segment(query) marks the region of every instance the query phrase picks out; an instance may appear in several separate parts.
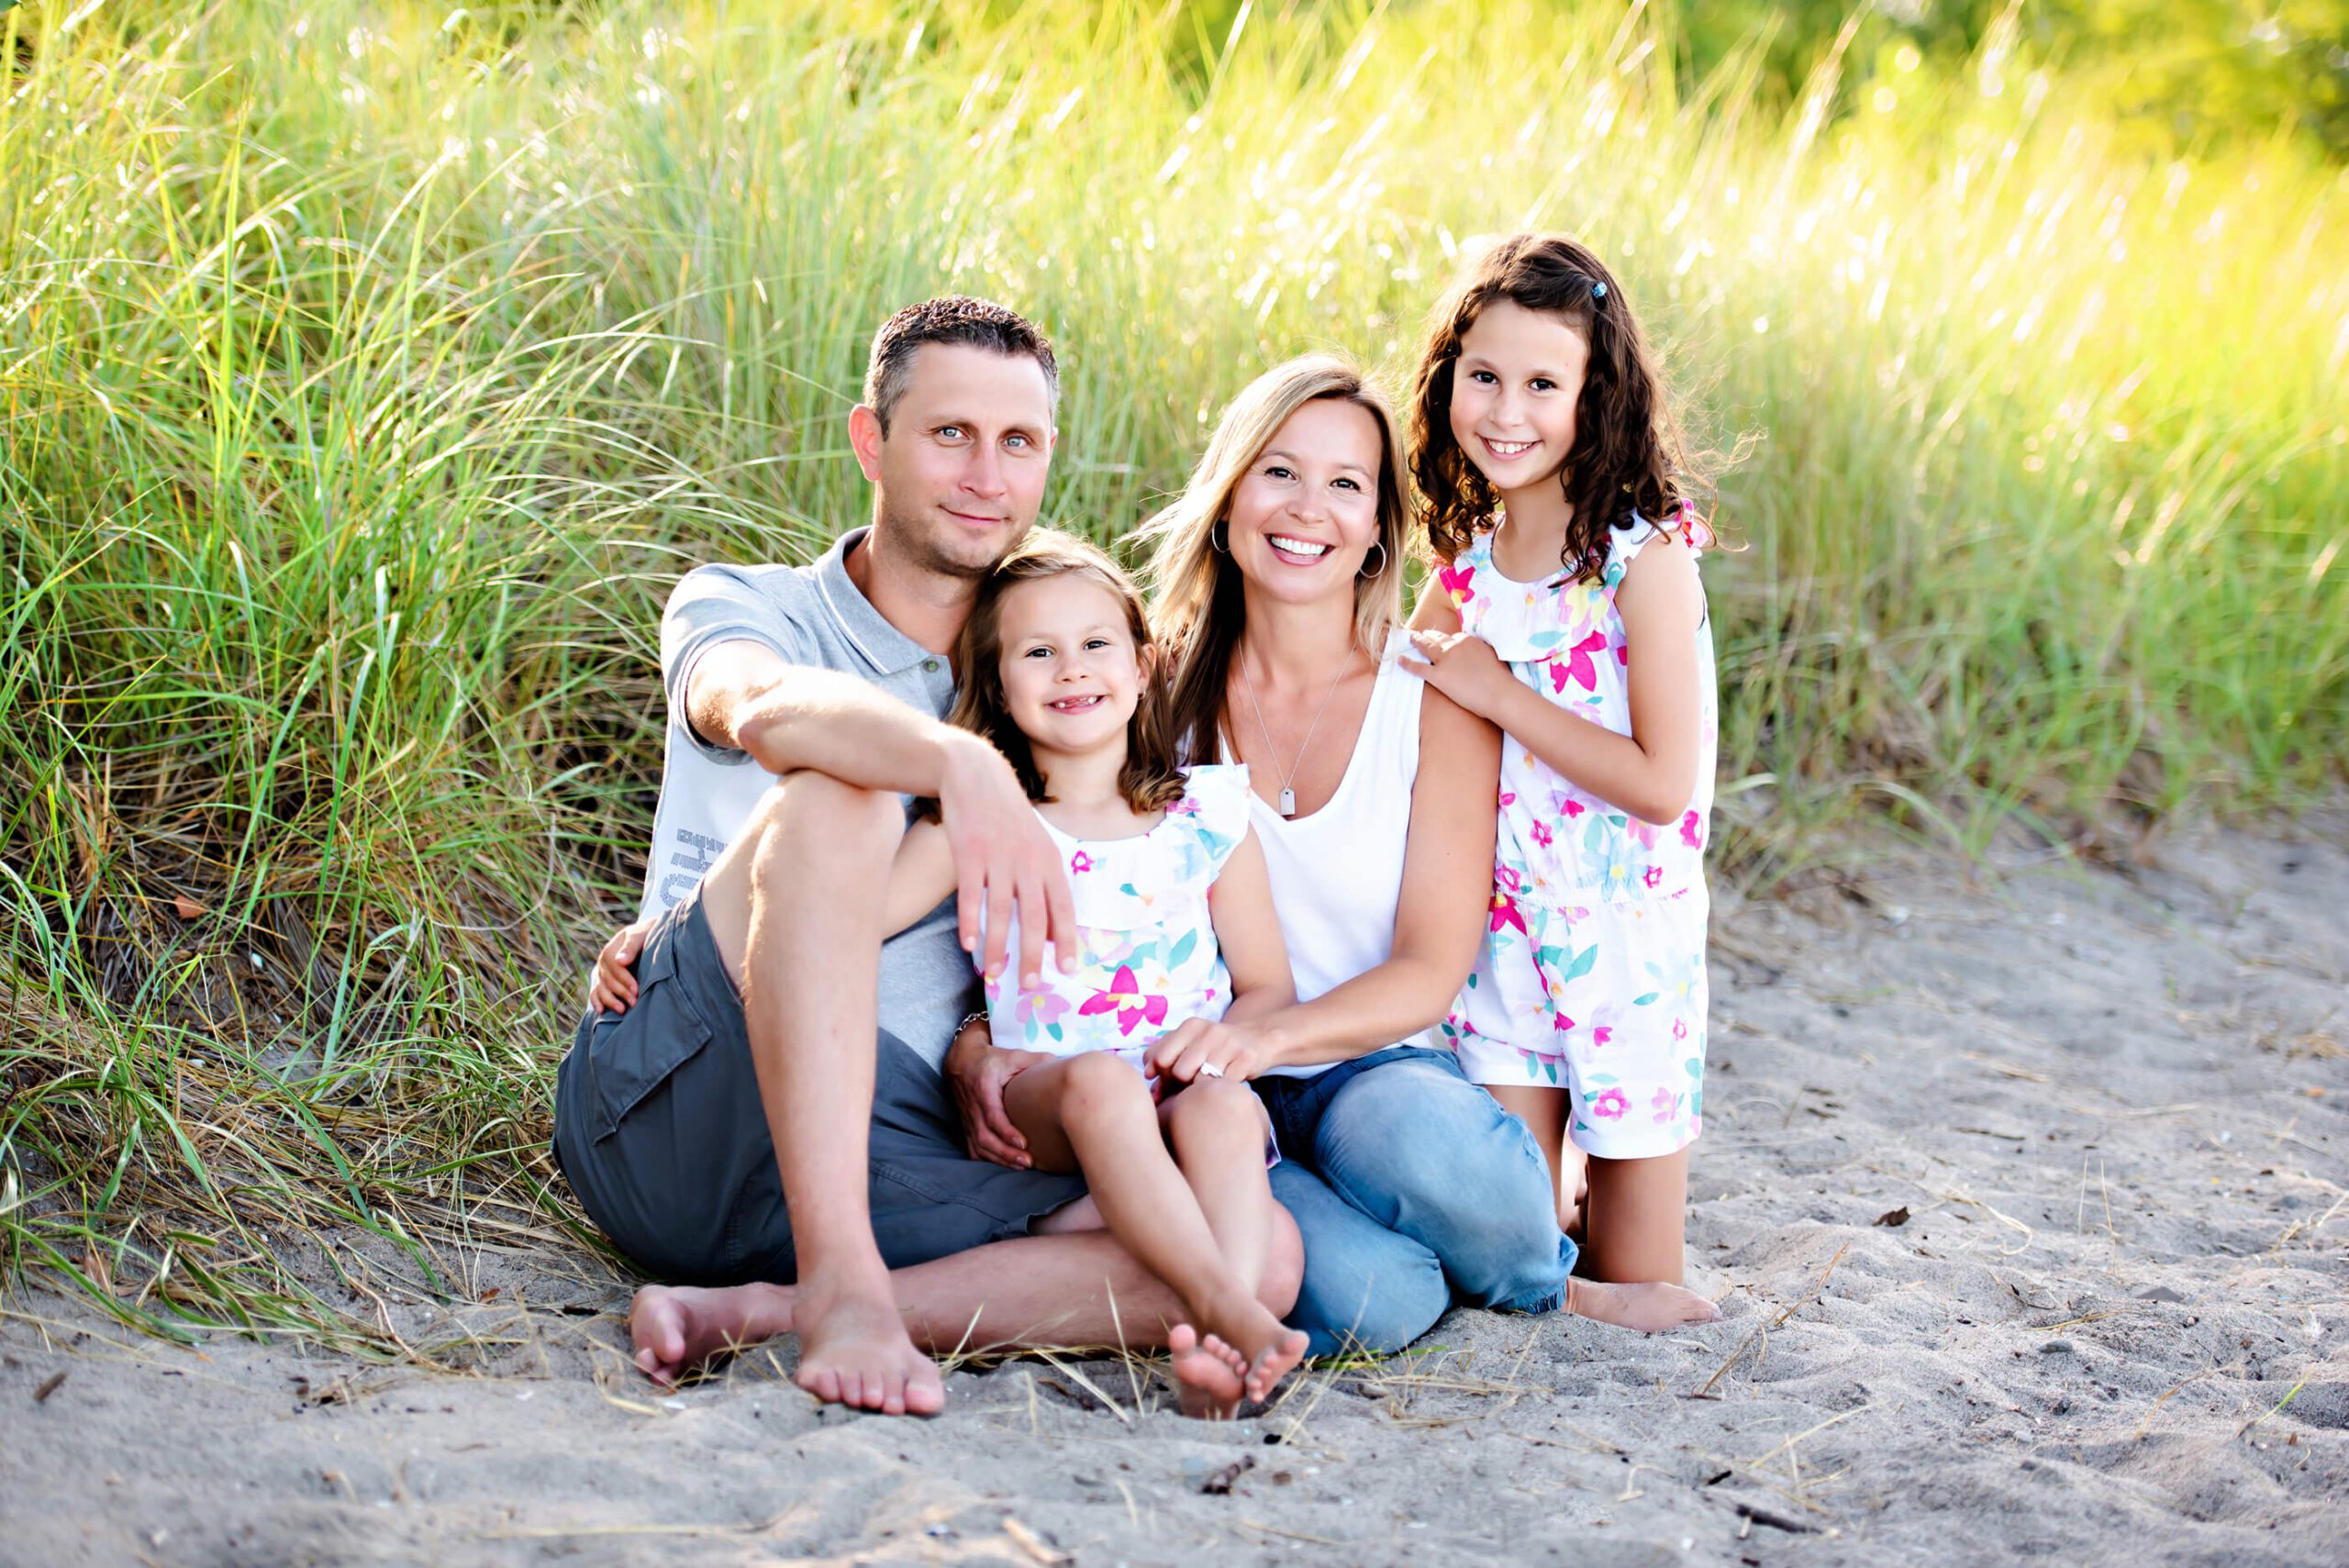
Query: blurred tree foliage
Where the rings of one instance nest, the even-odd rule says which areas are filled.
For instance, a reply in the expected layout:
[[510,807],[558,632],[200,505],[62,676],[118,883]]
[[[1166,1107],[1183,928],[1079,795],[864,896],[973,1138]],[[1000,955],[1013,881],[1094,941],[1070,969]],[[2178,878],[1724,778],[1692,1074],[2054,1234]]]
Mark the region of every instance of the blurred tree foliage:
[[2050,67],[2066,96],[2106,111],[2150,151],[2176,152],[2284,133],[2307,138],[2337,160],[2349,156],[2349,0],[1667,0],[1663,11],[1679,42],[1682,67],[1700,76],[1744,48],[1759,48],[1765,83],[1793,97],[1849,23],[1842,99],[1848,106],[1875,78],[1909,65],[1952,74],[1974,61],[2002,25],[2012,29],[2022,65]]

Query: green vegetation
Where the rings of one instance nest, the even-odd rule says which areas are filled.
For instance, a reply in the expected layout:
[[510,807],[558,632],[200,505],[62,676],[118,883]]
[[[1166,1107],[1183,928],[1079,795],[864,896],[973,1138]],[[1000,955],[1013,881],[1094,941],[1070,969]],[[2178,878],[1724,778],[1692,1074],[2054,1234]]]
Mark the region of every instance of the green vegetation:
[[435,1240],[549,1227],[546,1093],[596,940],[629,908],[660,762],[656,618],[668,582],[694,560],[807,555],[863,511],[842,431],[870,330],[896,304],[948,288],[1003,297],[1043,320],[1070,361],[1050,521],[1114,537],[1177,484],[1220,402],[1275,357],[1334,344],[1402,370],[1421,317],[1470,236],[1533,224],[1574,229],[1616,258],[1717,446],[1759,437],[1724,482],[1721,517],[1747,548],[1709,566],[1724,679],[1722,873],[1762,887],[1832,852],[1837,827],[1878,813],[1973,850],[2014,821],[2064,840],[2182,809],[2287,809],[2341,783],[2349,699],[2344,180],[2300,137],[2249,140],[2188,161],[2152,157],[2035,63],[2014,16],[1994,17],[1963,61],[1892,51],[1846,92],[1832,47],[1786,102],[1759,40],[1688,76],[1689,39],[1617,11],[1428,3],[1325,7],[989,7],[652,5],[73,6],[52,0],[0,14],[0,580],[7,584],[0,680],[0,1253],[68,1268],[127,1320],[362,1329],[304,1282],[303,1230],[369,1229],[431,1271]]

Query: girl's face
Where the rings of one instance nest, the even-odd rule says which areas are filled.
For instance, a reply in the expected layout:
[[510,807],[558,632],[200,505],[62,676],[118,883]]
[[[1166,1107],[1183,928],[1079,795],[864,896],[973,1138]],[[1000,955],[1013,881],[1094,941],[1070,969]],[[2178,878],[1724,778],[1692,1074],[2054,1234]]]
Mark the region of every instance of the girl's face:
[[1079,572],[1017,583],[1006,591],[999,608],[1000,676],[1009,717],[1039,752],[1080,753],[1123,737],[1144,688],[1141,663],[1123,602],[1102,584]]
[[1342,593],[1351,600],[1354,583],[1378,535],[1377,494],[1383,453],[1379,428],[1371,412],[1343,398],[1308,402],[1287,418],[1251,464],[1232,494],[1226,520],[1228,550],[1247,582],[1286,602],[1303,603]]
[[1454,372],[1450,410],[1451,433],[1475,467],[1503,495],[1553,478],[1566,464],[1576,435],[1576,411],[1589,353],[1587,338],[1563,316],[1530,310],[1503,299],[1485,307],[1463,335]]

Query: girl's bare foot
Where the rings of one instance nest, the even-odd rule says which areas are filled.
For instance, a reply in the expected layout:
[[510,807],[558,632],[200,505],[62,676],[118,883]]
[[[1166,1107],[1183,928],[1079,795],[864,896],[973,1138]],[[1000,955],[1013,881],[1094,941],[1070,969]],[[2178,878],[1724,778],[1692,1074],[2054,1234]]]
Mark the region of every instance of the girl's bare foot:
[[1246,1390],[1247,1361],[1240,1352],[1211,1333],[1203,1340],[1189,1324],[1177,1324],[1169,1331],[1170,1374],[1177,1388],[1179,1407],[1185,1416],[1198,1419],[1227,1420],[1235,1415]]
[[1233,1301],[1228,1310],[1211,1315],[1228,1340],[1244,1360],[1246,1397],[1258,1401],[1267,1400],[1281,1379],[1301,1361],[1310,1341],[1305,1331],[1288,1329],[1252,1295]]
[[795,1382],[822,1400],[888,1414],[935,1415],[943,1406],[943,1384],[936,1363],[912,1344],[884,1273],[876,1289],[829,1288],[803,1280],[791,1307],[794,1326],[802,1348]]
[[664,1387],[719,1357],[792,1329],[790,1293],[781,1287],[754,1284],[718,1289],[654,1285],[641,1288],[633,1298],[629,1319],[636,1365],[651,1380]]
[[1613,1284],[1569,1278],[1565,1310],[1599,1321],[1651,1333],[1716,1320],[1720,1313],[1710,1300],[1680,1285],[1660,1283]]

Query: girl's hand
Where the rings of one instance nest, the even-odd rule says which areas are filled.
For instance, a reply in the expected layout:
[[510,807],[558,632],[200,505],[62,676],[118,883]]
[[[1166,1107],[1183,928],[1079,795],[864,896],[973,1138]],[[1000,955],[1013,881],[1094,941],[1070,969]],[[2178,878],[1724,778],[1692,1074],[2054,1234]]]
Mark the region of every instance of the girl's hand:
[[1410,633],[1413,649],[1425,662],[1406,658],[1399,661],[1401,668],[1429,682],[1461,707],[1487,718],[1519,683],[1488,643],[1470,633],[1415,630]]
[[1202,1076],[1251,1080],[1275,1062],[1266,1041],[1247,1025],[1192,1018],[1160,1039],[1151,1049],[1148,1059],[1152,1071],[1187,1084]]
[[640,952],[652,920],[645,917],[620,929],[607,940],[597,956],[591,975],[589,999],[591,1009],[623,1015],[638,997],[638,985],[631,966]]

